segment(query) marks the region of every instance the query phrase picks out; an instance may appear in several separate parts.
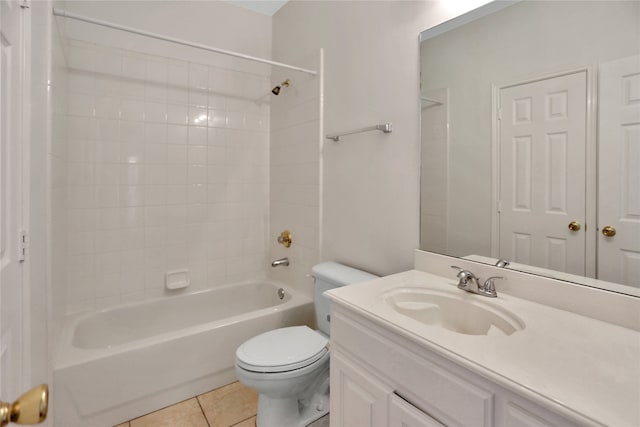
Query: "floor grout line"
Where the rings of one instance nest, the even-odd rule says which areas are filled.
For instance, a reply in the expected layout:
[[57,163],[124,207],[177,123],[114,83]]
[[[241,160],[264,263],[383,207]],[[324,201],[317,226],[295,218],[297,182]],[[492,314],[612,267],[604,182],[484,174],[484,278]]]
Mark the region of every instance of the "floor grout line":
[[257,416],[257,414],[254,414],[230,426],[231,427],[237,426],[238,425],[248,420]]
[[195,398],[206,422],[208,427],[211,427],[211,425],[205,413],[199,398],[200,395],[196,396],[195,397]]

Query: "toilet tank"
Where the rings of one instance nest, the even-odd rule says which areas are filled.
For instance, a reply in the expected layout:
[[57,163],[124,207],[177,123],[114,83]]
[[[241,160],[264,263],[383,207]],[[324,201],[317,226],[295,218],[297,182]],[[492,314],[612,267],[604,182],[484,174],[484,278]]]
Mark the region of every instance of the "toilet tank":
[[326,291],[339,287],[371,280],[378,278],[378,276],[350,267],[334,262],[325,262],[312,267],[312,273],[314,280],[314,300],[316,315],[317,328],[326,335],[330,335],[330,313],[331,307],[329,298],[322,294]]

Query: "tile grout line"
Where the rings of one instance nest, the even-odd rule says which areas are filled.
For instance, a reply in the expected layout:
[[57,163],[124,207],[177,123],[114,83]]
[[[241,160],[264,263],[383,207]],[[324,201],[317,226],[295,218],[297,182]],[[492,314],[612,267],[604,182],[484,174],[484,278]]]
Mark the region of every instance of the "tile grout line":
[[205,413],[199,398],[200,395],[196,396],[195,397],[195,398],[206,422],[208,427],[211,427],[211,425]]
[[[241,420],[234,424],[229,427],[232,427],[236,426],[252,418],[257,417],[257,414],[254,414],[250,416],[242,420]],[[257,419],[256,422],[257,424]]]

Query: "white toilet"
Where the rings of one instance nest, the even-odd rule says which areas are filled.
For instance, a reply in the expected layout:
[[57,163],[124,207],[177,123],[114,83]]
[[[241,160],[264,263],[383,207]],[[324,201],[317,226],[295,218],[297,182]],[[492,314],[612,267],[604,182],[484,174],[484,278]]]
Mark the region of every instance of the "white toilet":
[[329,412],[329,359],[328,338],[330,331],[330,300],[322,293],[327,290],[346,285],[374,279],[378,276],[333,262],[326,262],[314,266],[312,270],[315,284],[314,289],[314,300],[318,330],[314,331],[306,326],[299,326],[276,329],[256,336],[243,343],[236,351],[236,375],[240,382],[258,391],[259,395],[258,411],[256,425],[260,427],[301,427],[306,426]]

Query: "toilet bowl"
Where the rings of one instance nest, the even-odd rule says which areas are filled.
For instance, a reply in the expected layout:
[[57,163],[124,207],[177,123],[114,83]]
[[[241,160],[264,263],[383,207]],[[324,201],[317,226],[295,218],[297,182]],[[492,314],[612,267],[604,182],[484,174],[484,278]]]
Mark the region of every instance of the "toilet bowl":
[[[252,338],[239,347],[236,356],[236,374],[240,382],[259,392],[257,425],[261,427],[292,426],[305,426],[326,414],[329,408],[329,391],[328,382],[329,362],[328,339],[319,333],[305,326],[296,326],[270,331]],[[299,411],[302,403],[303,410]]]
[[330,302],[322,293],[328,289],[373,279],[378,277],[365,272],[332,262],[326,262],[313,267],[316,319],[319,330],[313,330],[306,326],[297,326],[277,329],[255,336],[244,343],[236,350],[236,375],[240,382],[256,390],[259,394],[256,426],[261,427],[304,427],[323,416],[329,412],[329,357],[328,341],[330,314]]

